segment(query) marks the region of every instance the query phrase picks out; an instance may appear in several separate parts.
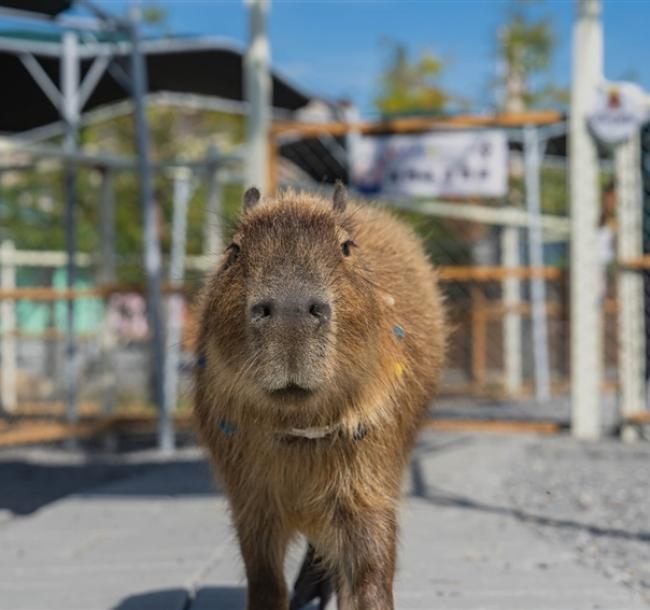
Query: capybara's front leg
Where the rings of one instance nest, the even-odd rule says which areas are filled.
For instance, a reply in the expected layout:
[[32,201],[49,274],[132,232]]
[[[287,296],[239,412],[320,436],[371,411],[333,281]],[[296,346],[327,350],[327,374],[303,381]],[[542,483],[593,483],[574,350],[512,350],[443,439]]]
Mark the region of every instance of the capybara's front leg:
[[238,528],[241,551],[245,565],[248,587],[247,610],[288,610],[288,594],[283,572],[283,567],[288,538],[284,532],[275,524],[266,521],[251,528],[250,522],[245,529]]
[[344,559],[345,571],[345,585],[340,592],[340,607],[345,609],[364,610],[394,610],[393,593],[393,582],[396,559],[396,526],[395,515],[391,510],[386,513],[365,516],[358,520],[354,520],[347,532],[348,543],[345,552],[348,558]]

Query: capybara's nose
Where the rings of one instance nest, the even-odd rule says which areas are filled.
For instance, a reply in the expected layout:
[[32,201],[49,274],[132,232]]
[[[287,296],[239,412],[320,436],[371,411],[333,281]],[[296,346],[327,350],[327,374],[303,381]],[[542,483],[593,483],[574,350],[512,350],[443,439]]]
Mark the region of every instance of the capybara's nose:
[[261,328],[268,323],[273,322],[278,324],[299,325],[307,325],[313,327],[319,327],[329,323],[331,316],[331,306],[325,299],[309,296],[302,296],[293,295],[280,299],[265,299],[253,304],[250,310],[250,320],[253,327]]
[[309,304],[309,314],[320,323],[325,323],[329,321],[331,316],[331,306],[326,301],[318,299],[312,299]]

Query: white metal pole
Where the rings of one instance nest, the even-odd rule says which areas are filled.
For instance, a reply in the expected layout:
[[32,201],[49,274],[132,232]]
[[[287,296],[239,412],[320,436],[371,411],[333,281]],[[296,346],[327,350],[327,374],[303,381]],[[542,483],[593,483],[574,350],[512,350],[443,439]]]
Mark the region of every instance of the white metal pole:
[[[643,277],[639,272],[622,268],[618,275],[618,336],[620,383],[620,413],[624,421],[631,415],[645,410],[645,353],[644,296]],[[617,192],[617,210],[618,226],[617,255],[619,262],[634,259],[643,255],[642,193],[640,147],[638,132],[628,141],[618,146],[615,153]],[[629,436],[629,431],[624,425],[622,431],[624,438]]]
[[354,182],[355,178],[354,173],[354,163],[358,156],[358,152],[362,137],[356,125],[360,122],[360,112],[356,105],[351,101],[345,104],[343,111],[344,115],[343,118],[349,127],[345,135],[345,148],[347,155],[347,168],[349,185],[354,188]]
[[[174,176],[173,201],[172,238],[169,272],[169,278],[171,286],[180,287],[183,283],[186,242],[187,214],[189,200],[191,196],[191,185],[192,175],[190,171],[178,168]],[[167,298],[167,344],[165,364],[165,406],[166,416],[171,419],[171,415],[176,405],[178,390],[178,375],[181,347],[183,320],[183,298],[181,294],[174,293]],[[175,442],[172,436],[172,444]]]
[[159,411],[158,434],[158,447],[163,454],[173,451],[173,422],[166,414],[164,393],[165,333],[162,310],[162,258],[157,215],[158,207],[155,201],[152,170],[149,158],[149,131],[145,108],[145,97],[148,85],[146,61],[142,49],[138,21],[134,18],[129,25],[129,34],[131,41],[131,77],[138,164],[138,171],[140,182],[144,239],[144,260],[147,288],[147,308],[151,334],[151,353],[153,369],[154,400]]
[[[104,286],[116,282],[115,245],[115,204],[113,188],[113,174],[111,170],[103,167],[101,177],[100,211],[101,225],[100,229],[101,241],[100,281]],[[114,368],[115,335],[109,324],[109,297],[105,303],[105,312],[101,335],[102,386],[103,413],[108,414],[114,410],[116,392],[115,391],[116,378]]]
[[[66,128],[64,146],[67,153],[75,153],[77,149],[79,118],[79,100],[80,64],[77,34],[72,31],[67,31],[63,34],[62,45],[61,77],[62,112]],[[66,380],[66,418],[69,423],[76,422],[78,415],[78,374],[79,366],[77,348],[75,337],[75,299],[67,299],[65,376]],[[70,164],[65,167],[65,237],[67,257],[67,288],[73,289],[76,282],[76,272],[75,255],[77,247],[76,232],[76,168]]]
[[249,43],[244,60],[245,94],[249,107],[246,132],[248,151],[246,166],[246,186],[256,185],[264,194],[268,186],[268,142],[272,100],[272,82],[270,72],[270,48],[266,31],[266,19],[271,0],[246,0],[249,7]]
[[212,257],[219,255],[223,249],[223,240],[222,229],[223,225],[222,186],[220,180],[216,150],[209,156],[214,159],[214,163],[210,163],[206,168],[206,176],[207,186],[204,227],[203,250],[203,254]]
[[587,116],[593,105],[598,84],[602,80],[603,50],[600,0],[578,0],[578,15],[573,34],[573,67],[571,99],[570,134],[571,275],[571,373],[572,433],[580,439],[598,439],[601,434],[600,389],[602,373],[602,323],[600,309],[600,266],[597,254],[597,226],[599,214],[598,163],[596,145],[588,131]]
[[[0,308],[2,315],[2,336],[0,344],[1,386],[0,402],[4,410],[8,412],[14,411],[17,405],[17,394],[16,379],[17,373],[16,322],[15,301],[11,299],[3,299]],[[13,290],[16,286],[15,255],[15,247],[12,241],[4,241],[0,247],[0,285],[3,290]]]
[[[523,374],[522,367],[522,332],[521,315],[516,309],[521,305],[521,281],[515,277],[508,277],[502,281],[503,298],[506,309],[506,313],[503,320],[504,361],[505,376],[504,381],[506,393],[512,397],[516,396],[521,392]],[[501,258],[503,266],[512,268],[520,266],[520,248],[519,229],[511,226],[501,228]]]
[[[543,247],[543,240],[540,220],[541,214],[540,171],[541,164],[540,157],[540,145],[537,128],[533,126],[525,126],[524,131],[524,143],[526,198],[528,217],[528,240],[529,262],[532,267],[540,270],[544,266]],[[532,324],[535,395],[537,402],[547,402],[550,397],[550,372],[547,323],[546,312],[546,290],[545,281],[542,277],[534,276],[530,281]]]

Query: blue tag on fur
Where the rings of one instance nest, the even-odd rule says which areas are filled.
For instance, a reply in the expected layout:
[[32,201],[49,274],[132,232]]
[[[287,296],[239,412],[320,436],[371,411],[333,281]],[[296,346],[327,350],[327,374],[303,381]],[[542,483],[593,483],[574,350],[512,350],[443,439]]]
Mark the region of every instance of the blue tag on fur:
[[237,425],[227,422],[221,419],[218,424],[219,428],[224,435],[228,437],[232,436],[237,430]]
[[405,336],[405,332],[403,328],[399,325],[394,325],[393,330],[396,336],[401,339]]

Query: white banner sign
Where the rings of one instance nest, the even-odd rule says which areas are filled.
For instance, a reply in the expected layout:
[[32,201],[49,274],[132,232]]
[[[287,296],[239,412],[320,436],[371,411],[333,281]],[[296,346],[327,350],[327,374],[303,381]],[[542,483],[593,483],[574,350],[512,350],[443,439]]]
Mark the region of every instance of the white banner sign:
[[473,131],[454,131],[409,135],[373,136],[356,136],[351,147],[352,172],[351,181],[360,192],[385,196],[460,197],[502,197],[507,193],[508,163],[508,147],[505,132],[497,130],[477,130]]

